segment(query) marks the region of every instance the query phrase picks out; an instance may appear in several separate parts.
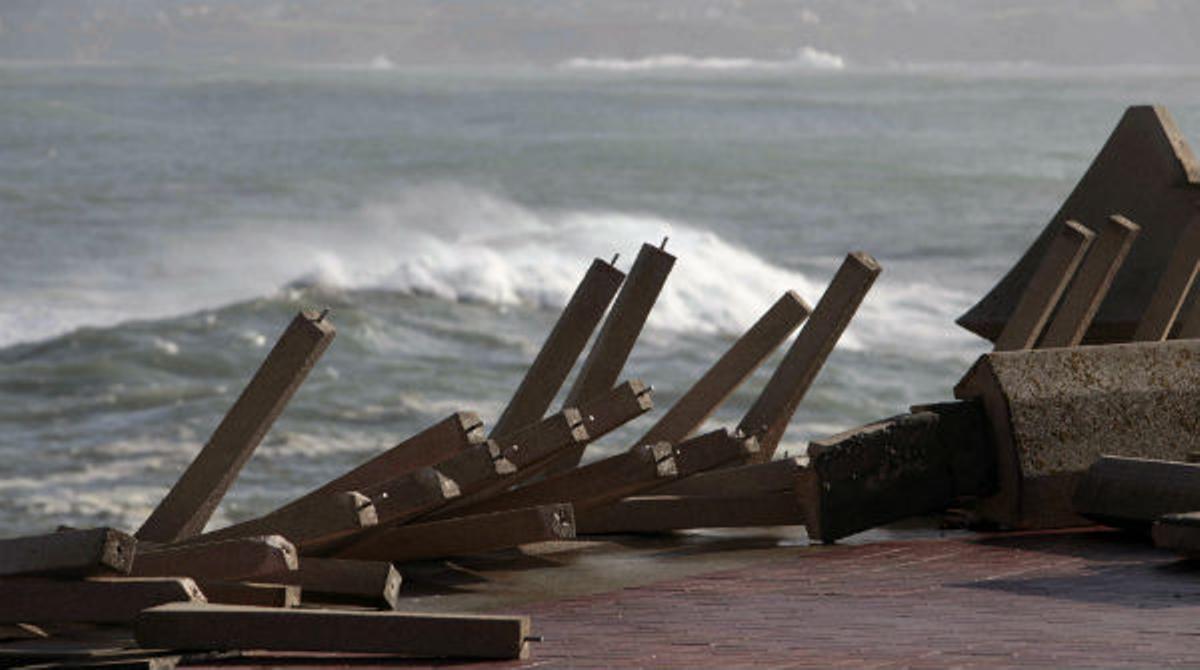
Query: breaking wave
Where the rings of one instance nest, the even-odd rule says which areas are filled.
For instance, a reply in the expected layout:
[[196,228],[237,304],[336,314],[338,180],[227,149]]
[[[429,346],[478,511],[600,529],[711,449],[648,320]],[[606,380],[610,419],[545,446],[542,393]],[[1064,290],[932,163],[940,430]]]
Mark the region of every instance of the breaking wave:
[[560,64],[560,69],[613,72],[691,71],[778,71],[801,70],[843,70],[846,66],[846,60],[840,55],[806,46],[797,52],[792,59],[768,60],[734,57],[700,57],[678,54],[660,54],[634,59],[579,57],[569,59]]
[[[650,330],[730,335],[740,333],[786,290],[794,290],[814,304],[827,282],[774,263],[706,229],[654,215],[625,212],[530,208],[485,190],[454,183],[431,183],[403,189],[392,199],[365,206],[342,221],[294,221],[281,228],[250,222],[199,238],[193,235],[166,241],[155,263],[175,274],[157,275],[152,283],[98,290],[79,297],[79,309],[30,312],[12,323],[25,325],[0,332],[0,345],[51,337],[82,326],[106,327],[132,319],[158,319],[306,289],[328,292],[387,291],[454,302],[510,308],[558,309],[565,304],[592,258],[619,255],[618,267],[627,271],[642,243],[655,243],[669,236],[668,250],[679,258],[649,321]],[[936,287],[888,284],[885,276],[864,305],[862,314],[843,344],[850,349],[873,348],[910,337],[925,342],[946,338],[955,311],[969,304],[966,296]],[[831,277],[838,259],[828,258],[806,262],[827,268]]]

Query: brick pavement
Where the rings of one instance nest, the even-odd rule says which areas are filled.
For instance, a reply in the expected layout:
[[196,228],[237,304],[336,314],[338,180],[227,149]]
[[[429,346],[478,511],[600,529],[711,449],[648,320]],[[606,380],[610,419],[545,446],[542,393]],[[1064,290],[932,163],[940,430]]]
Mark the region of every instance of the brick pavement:
[[544,636],[527,662],[484,664],[478,667],[597,668],[818,668],[1165,667],[1200,667],[1200,567],[1106,530],[1081,532],[975,536],[962,539],[901,541],[829,547],[798,547],[781,560],[597,595],[536,603],[519,609],[533,617],[535,633]]

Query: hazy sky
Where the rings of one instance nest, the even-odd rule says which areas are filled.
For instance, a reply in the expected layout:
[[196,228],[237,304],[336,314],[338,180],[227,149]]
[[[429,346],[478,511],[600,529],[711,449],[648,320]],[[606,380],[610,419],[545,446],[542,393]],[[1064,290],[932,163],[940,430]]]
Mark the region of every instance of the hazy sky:
[[995,61],[1075,65],[1108,64],[1200,64],[1200,0],[828,0],[596,0],[362,0],[3,0],[0,4],[0,59],[67,61],[223,61],[283,63],[361,63],[383,54],[397,64],[551,64],[573,57],[638,58],[667,53],[704,57],[788,58],[806,46],[842,56],[850,65]]

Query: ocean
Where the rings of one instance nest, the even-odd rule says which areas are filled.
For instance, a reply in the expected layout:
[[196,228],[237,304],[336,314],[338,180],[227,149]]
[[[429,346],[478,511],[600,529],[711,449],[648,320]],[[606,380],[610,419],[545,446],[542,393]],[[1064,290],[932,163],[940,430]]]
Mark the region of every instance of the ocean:
[[[666,244],[679,259],[625,372],[654,386],[656,411],[589,448],[588,459],[628,447],[783,291],[794,289],[814,305],[845,253],[864,249],[882,262],[884,272],[797,412],[781,449],[800,454],[806,441],[905,410],[912,403],[943,400],[986,343],[952,324],[1017,258],[1054,213],[1129,104],[1165,103],[1187,135],[1200,138],[1200,72],[1144,69],[1074,70],[1022,66],[856,69],[819,52],[804,62],[775,67],[738,59],[576,60],[545,68],[407,69],[379,59],[362,67],[0,64],[0,535],[45,531],[61,524],[136,528],[197,452],[298,308],[329,308],[339,334],[226,497],[213,526],[264,512],[457,410],[471,410],[494,422],[591,259],[616,255],[626,270],[643,242]],[[714,415],[711,426],[735,425],[779,359],[777,355]]]

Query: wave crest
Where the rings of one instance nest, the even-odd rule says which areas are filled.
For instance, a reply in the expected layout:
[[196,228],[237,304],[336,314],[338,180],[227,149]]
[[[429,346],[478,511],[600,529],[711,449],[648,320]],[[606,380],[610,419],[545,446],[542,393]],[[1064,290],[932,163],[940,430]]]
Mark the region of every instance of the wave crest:
[[781,60],[766,60],[736,57],[698,57],[680,54],[660,54],[634,59],[579,57],[568,59],[560,64],[560,69],[575,70],[613,72],[692,71],[780,71],[803,70],[843,70],[846,66],[846,60],[838,54],[804,46],[793,58]]

